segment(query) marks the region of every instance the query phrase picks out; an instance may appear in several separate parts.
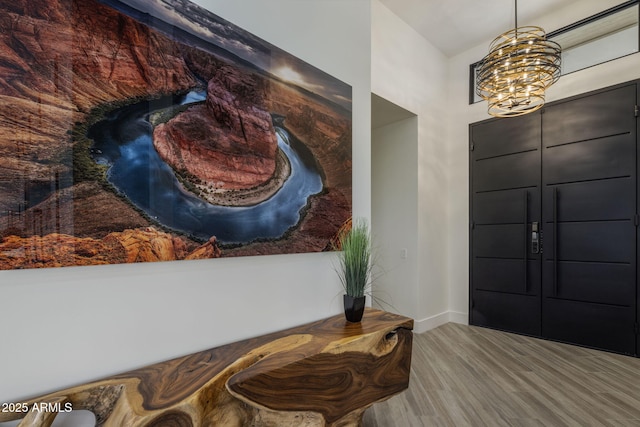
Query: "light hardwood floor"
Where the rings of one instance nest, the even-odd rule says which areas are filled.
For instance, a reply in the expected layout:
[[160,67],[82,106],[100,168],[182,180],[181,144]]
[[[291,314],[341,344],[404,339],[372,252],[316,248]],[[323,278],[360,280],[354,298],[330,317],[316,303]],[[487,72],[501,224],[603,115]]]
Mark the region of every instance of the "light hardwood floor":
[[640,426],[640,359],[506,333],[487,329],[450,323],[425,333],[414,335],[412,367],[409,389],[387,401],[376,404],[365,413],[364,427],[479,426],[582,426]]

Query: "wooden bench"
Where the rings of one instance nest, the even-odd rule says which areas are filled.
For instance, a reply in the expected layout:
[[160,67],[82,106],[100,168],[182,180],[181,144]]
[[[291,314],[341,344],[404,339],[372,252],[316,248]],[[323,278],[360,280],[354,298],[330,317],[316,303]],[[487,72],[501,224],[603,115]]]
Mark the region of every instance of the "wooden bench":
[[[49,426],[57,414],[55,407],[88,410],[95,414],[97,426],[143,426],[147,427],[172,426],[360,426],[364,412],[368,407],[408,388],[411,357],[413,320],[402,316],[367,308],[361,323],[349,323],[340,315],[286,330],[222,346],[24,401],[25,407],[37,409],[28,412],[0,413],[0,422],[24,418],[19,426]],[[44,405],[52,410],[39,410]]]

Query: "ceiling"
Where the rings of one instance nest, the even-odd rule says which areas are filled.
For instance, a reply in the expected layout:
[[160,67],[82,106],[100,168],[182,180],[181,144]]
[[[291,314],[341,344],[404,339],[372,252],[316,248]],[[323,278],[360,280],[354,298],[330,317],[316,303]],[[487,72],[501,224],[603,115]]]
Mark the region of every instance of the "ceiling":
[[[515,3],[509,0],[380,0],[385,6],[421,34],[448,57],[453,56],[480,43],[490,41],[496,36],[514,27]],[[576,0],[528,0],[518,2],[518,25],[535,25],[535,18],[551,13],[555,10],[576,2]],[[556,29],[545,29],[549,31]]]

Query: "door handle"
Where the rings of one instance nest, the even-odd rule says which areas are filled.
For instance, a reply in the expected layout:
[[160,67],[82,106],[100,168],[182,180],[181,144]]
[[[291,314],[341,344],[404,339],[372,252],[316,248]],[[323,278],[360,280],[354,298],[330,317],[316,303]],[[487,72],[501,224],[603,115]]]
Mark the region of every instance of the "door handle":
[[552,284],[553,296],[557,296],[558,292],[558,232],[557,228],[558,222],[558,189],[556,185],[553,189],[553,260],[553,280]]
[[525,294],[528,293],[528,246],[527,242],[528,228],[528,219],[529,197],[528,190],[524,190],[524,207],[523,212],[524,234],[524,253],[523,257],[524,275],[524,290]]

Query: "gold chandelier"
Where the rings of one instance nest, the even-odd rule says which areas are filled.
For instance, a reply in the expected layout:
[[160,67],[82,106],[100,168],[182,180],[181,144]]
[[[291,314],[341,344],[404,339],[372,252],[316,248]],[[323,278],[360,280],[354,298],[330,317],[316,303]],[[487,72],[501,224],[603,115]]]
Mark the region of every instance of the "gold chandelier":
[[535,26],[517,27],[517,0],[515,0],[515,28],[496,37],[490,45],[489,53],[481,60],[477,67],[476,80],[476,93],[488,102],[488,114],[498,117],[511,117],[526,114],[537,110],[545,104],[545,90],[559,79],[561,64],[561,47],[555,42],[546,39],[546,34],[542,28]]

